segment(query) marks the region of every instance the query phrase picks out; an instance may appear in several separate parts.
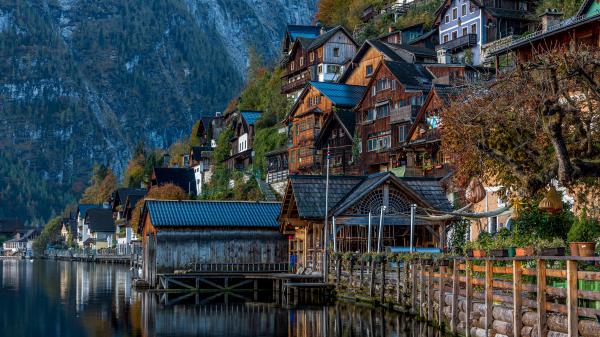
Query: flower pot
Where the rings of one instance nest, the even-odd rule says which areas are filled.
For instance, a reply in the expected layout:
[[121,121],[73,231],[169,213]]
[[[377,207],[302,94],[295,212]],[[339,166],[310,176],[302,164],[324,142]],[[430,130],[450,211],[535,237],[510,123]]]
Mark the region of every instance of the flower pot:
[[486,257],[486,251],[481,249],[474,249],[473,252],[473,257],[477,258]]
[[593,242],[570,242],[569,245],[571,253],[571,256],[576,256],[589,257],[594,256],[595,248],[595,243]]
[[544,248],[540,249],[539,254],[541,256],[564,256],[566,251],[566,248],[564,247],[559,247],[557,248]]
[[493,257],[508,257],[508,250],[506,249],[493,249],[491,250],[490,251],[490,256]]
[[519,248],[515,248],[515,256],[520,257],[532,256],[534,255],[534,251],[532,247],[517,247]]

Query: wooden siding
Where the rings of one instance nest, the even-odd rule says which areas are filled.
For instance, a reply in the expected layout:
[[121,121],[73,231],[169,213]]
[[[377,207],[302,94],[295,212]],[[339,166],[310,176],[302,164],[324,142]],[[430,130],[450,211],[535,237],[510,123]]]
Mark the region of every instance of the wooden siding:
[[370,79],[370,76],[366,76],[366,70],[367,66],[372,66],[373,73],[383,58],[383,54],[374,48],[370,46],[365,53],[360,59],[357,64],[354,65],[354,68],[348,78],[345,82],[345,84],[365,86],[367,85]]
[[[355,45],[346,34],[339,30],[323,47],[323,63],[342,64],[349,60],[353,58],[356,53],[357,49]],[[336,57],[334,54],[334,49],[339,47],[339,55]]]
[[183,230],[161,231],[157,234],[156,249],[156,273],[171,273],[177,270],[185,270],[193,268],[195,263],[238,263],[242,264],[259,263],[281,263],[287,261],[288,240],[276,230],[247,230],[242,229],[220,230],[207,229],[203,230]]

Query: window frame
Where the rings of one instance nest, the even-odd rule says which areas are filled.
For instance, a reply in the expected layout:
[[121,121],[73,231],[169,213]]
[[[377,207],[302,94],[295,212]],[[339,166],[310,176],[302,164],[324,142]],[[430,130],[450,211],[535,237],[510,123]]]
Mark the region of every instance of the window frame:
[[452,10],[452,21],[454,21],[458,19],[458,9],[459,8],[455,7]]

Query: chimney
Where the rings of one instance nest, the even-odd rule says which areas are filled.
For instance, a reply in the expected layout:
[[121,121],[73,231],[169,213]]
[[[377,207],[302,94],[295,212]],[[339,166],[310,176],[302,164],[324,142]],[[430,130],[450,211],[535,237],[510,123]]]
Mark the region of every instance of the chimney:
[[563,14],[562,12],[555,8],[548,8],[550,9],[546,9],[544,13],[540,15],[542,23],[542,30],[543,32],[547,32],[549,28],[559,23]]
[[438,63],[443,64],[450,64],[451,62],[451,57],[450,53],[447,52],[447,50],[442,48],[437,50],[437,59]]

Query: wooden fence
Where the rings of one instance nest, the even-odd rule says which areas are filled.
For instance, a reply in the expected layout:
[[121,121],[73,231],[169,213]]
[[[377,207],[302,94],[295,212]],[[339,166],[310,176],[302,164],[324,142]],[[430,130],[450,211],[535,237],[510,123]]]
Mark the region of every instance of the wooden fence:
[[457,257],[435,262],[428,260],[412,260],[395,262],[379,261],[370,262],[332,258],[329,279],[337,285],[338,295],[373,301],[410,311],[424,319],[449,328],[452,332],[467,336],[530,337],[600,336],[600,301],[600,272],[583,270],[597,263],[600,258],[557,257],[489,258],[478,259]]

